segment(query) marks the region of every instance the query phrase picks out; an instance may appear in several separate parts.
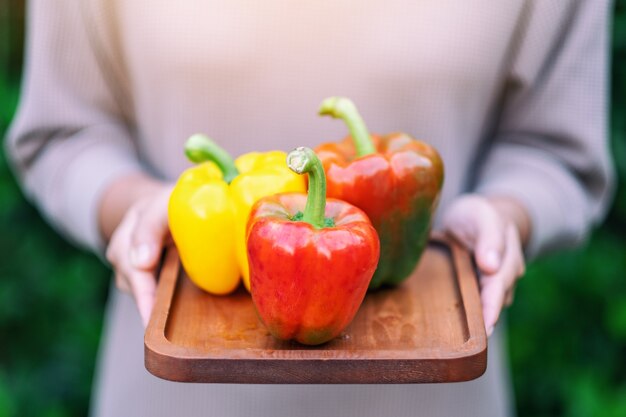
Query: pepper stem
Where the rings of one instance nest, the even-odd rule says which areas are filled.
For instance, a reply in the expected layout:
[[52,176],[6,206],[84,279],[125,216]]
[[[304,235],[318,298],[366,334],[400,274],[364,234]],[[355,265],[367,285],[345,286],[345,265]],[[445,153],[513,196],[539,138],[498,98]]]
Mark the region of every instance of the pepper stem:
[[326,224],[325,219],[326,193],[326,179],[323,167],[321,162],[313,150],[306,147],[298,147],[289,153],[287,157],[287,163],[290,169],[299,174],[303,174],[308,173],[308,194],[305,209],[301,220],[310,224],[319,229],[323,228]]
[[193,134],[187,141],[185,145],[185,154],[189,160],[195,163],[201,163],[207,161],[211,161],[215,163],[222,172],[223,176],[225,182],[230,183],[239,173],[232,158],[229,153],[208,137],[202,134]]
[[331,97],[324,100],[321,105],[319,111],[319,115],[328,115],[334,118],[340,118],[346,123],[350,132],[358,157],[376,153],[370,134],[354,103],[350,99],[342,97]]

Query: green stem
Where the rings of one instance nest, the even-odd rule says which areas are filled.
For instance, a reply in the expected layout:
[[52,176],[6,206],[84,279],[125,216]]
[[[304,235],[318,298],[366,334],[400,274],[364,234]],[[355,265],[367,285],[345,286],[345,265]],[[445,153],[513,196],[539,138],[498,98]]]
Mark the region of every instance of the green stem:
[[334,118],[341,118],[347,125],[354,143],[358,157],[376,153],[370,134],[354,103],[350,99],[342,97],[332,97],[324,100],[321,105],[319,111],[319,115],[328,115]]
[[287,163],[290,169],[299,174],[303,174],[308,173],[308,194],[305,209],[301,220],[306,222],[319,229],[323,228],[325,224],[326,188],[326,179],[323,167],[321,162],[313,150],[306,147],[298,147],[288,154],[287,159]]
[[193,134],[187,141],[185,145],[185,153],[188,159],[195,163],[201,163],[207,161],[211,161],[215,163],[223,173],[224,181],[229,183],[240,174],[236,167],[234,161],[227,151],[222,148],[209,138],[202,134]]

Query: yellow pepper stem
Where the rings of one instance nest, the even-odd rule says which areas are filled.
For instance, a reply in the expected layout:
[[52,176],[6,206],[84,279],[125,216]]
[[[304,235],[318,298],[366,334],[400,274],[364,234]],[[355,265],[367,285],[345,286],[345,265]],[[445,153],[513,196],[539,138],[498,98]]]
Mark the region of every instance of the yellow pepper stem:
[[208,161],[214,162],[222,172],[223,176],[225,182],[229,183],[240,174],[236,167],[233,159],[229,153],[208,137],[202,134],[193,134],[187,141],[185,145],[185,153],[188,159],[195,163],[200,163]]

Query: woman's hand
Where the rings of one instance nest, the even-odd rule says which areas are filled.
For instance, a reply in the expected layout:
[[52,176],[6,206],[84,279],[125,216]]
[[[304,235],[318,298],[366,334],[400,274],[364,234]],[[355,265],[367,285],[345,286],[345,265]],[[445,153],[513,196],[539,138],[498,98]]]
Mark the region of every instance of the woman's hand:
[[522,248],[530,233],[530,221],[528,215],[522,205],[514,199],[507,197],[486,197],[475,194],[461,196],[452,203],[443,215],[443,225],[446,232],[454,237],[474,253],[477,265],[481,273],[480,281],[483,315],[487,334],[491,335],[503,307],[512,304],[516,281],[525,273],[525,264]]
[[170,185],[157,182],[149,178],[139,175],[117,181],[106,191],[100,210],[100,224],[103,235],[111,238],[105,255],[114,268],[116,284],[119,289],[132,294],[137,305],[143,324],[147,325],[154,303],[156,284],[155,274],[163,248],[171,243],[167,215],[167,207],[171,189]]

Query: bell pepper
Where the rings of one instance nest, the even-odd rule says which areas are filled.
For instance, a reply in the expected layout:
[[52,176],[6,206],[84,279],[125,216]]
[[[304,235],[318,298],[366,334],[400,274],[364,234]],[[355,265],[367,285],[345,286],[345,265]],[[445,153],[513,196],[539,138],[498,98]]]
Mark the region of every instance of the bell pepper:
[[344,200],[353,204],[366,212],[379,235],[381,246],[380,262],[370,285],[372,289],[387,285],[397,285],[406,279],[415,268],[427,243],[433,215],[437,207],[443,182],[443,163],[437,151],[431,146],[404,133],[392,133],[385,136],[371,136],[355,105],[347,98],[333,97],[323,101],[318,113],[345,120],[351,135],[341,142],[323,144],[316,149],[326,172],[328,184],[328,196]]
[[185,153],[190,160],[198,164],[186,170],[179,178],[170,197],[168,209],[168,220],[173,239],[178,249],[183,267],[192,281],[202,289],[215,294],[226,294],[233,291],[238,285],[242,275],[245,285],[249,290],[249,274],[246,250],[246,226],[251,207],[259,198],[280,192],[295,191],[305,192],[306,188],[304,179],[290,170],[285,163],[286,153],[279,151],[245,154],[233,161],[229,154],[204,135],[191,136],[185,146]]
[[366,215],[359,209],[342,201],[330,199],[326,202],[326,186],[322,164],[310,148],[298,148],[288,155],[288,166],[298,173],[309,173],[308,199],[305,194],[291,193],[266,197],[258,201],[252,210],[248,225],[248,252],[250,263],[251,295],[259,316],[271,334],[281,340],[295,340],[303,344],[316,345],[333,339],[351,322],[364,298],[379,257],[379,242],[375,231]]

